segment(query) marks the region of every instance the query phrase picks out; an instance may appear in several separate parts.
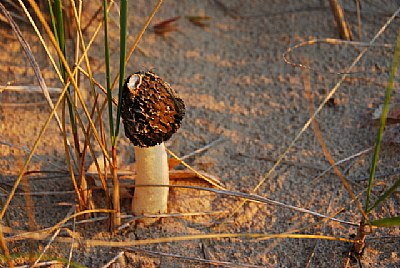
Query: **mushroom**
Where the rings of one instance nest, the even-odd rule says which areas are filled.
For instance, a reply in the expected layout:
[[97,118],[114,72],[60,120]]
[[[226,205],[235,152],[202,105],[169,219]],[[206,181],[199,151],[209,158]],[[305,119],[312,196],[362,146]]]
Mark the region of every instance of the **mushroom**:
[[[126,137],[130,139],[134,146],[136,165],[135,185],[169,185],[169,171],[167,155],[164,144],[179,128],[185,112],[185,106],[183,100],[179,98],[173,89],[159,77],[151,71],[145,72],[137,72],[127,78],[123,89],[121,105],[121,115],[125,130]],[[132,211],[134,215],[166,213],[169,187],[146,187],[136,187],[132,203]]]

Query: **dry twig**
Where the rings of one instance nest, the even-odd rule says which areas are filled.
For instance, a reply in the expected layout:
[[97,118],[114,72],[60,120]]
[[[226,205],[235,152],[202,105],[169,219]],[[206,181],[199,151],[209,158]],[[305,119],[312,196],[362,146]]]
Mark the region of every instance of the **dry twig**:
[[339,29],[341,38],[347,40],[352,40],[352,33],[350,28],[345,18],[344,12],[338,0],[330,0],[330,5],[337,25]]

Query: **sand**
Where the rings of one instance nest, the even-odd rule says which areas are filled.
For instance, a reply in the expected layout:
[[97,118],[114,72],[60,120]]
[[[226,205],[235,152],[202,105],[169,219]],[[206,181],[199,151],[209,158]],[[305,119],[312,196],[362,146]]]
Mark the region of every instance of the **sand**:
[[[181,157],[216,140],[221,140],[209,149],[186,160],[195,169],[218,177],[230,191],[250,193],[259,185],[255,194],[286,204],[329,215],[344,208],[335,218],[357,224],[362,216],[337,176],[332,171],[320,176],[329,166],[312,128],[305,130],[281,163],[270,173],[271,168],[292,142],[309,118],[309,101],[305,96],[305,81],[309,82],[315,110],[342,76],[336,73],[344,72],[363,48],[349,45],[335,45],[324,43],[298,48],[288,56],[292,62],[307,64],[312,71],[285,63],[282,55],[289,47],[310,39],[339,38],[328,1],[165,1],[151,25],[176,16],[182,16],[176,23],[177,30],[159,36],[149,28],[127,66],[127,73],[150,69],[169,83],[185,102],[186,115],[181,128],[167,143],[167,147]],[[75,225],[76,240],[94,239],[123,241],[213,233],[240,233],[279,234],[296,230],[303,234],[318,234],[349,239],[358,232],[356,226],[331,221],[317,225],[321,218],[271,203],[246,202],[234,215],[232,211],[240,202],[240,198],[192,189],[170,188],[169,213],[213,213],[208,215],[164,218],[150,226],[135,224],[114,235],[107,233],[107,220]],[[100,267],[124,250],[122,267],[342,267],[351,249],[350,243],[317,239],[283,239],[215,238],[163,243],[123,248],[81,246],[73,250],[72,260],[88,267]],[[373,47],[360,61],[329,102],[316,117],[324,140],[335,162],[372,148],[378,128],[371,115],[383,100],[394,48]],[[41,93],[29,91],[11,91],[6,89],[0,92],[0,167],[1,187],[10,190],[26,158],[26,150],[31,148],[50,111]],[[70,177],[59,172],[67,170],[64,149],[56,121],[52,119],[27,170],[58,171],[54,174],[41,173],[30,176],[29,185],[32,192],[55,191],[73,191]],[[7,41],[0,44],[1,89],[6,84],[29,86],[38,84],[20,45],[6,24],[1,30]],[[399,227],[375,230],[369,237],[365,251],[360,261],[363,267],[398,267],[400,263]],[[46,228],[60,221],[67,215],[75,201],[74,194],[32,196],[38,228]],[[362,42],[369,42],[397,7],[395,1],[362,1]],[[371,149],[338,166],[363,204],[372,155]],[[30,44],[49,87],[61,87],[54,72],[30,27],[22,23],[24,36]],[[144,1],[131,1],[129,5],[129,45],[133,40],[155,4]],[[378,170],[378,174],[391,174],[397,171],[400,148],[394,139],[386,139],[383,145]],[[23,196],[15,196],[7,214],[11,227],[25,230],[28,224]],[[95,79],[104,84],[103,38],[101,33],[89,53]],[[121,168],[130,169],[134,161],[133,148],[121,130],[118,152]],[[398,215],[400,199],[397,192],[370,215],[373,219]],[[113,40],[110,45],[113,57],[112,71],[115,75],[118,65],[118,12],[114,8],[110,14]],[[8,243],[12,253],[41,252],[48,241]],[[378,176],[373,193],[373,201],[397,179],[396,175]],[[399,21],[395,20],[376,42],[380,44],[395,44]],[[68,258],[70,247],[68,243],[52,242],[47,255]],[[357,34],[357,18],[354,4],[347,1],[345,7],[353,31]],[[188,15],[211,16],[207,27],[196,26],[186,19]],[[211,186],[201,181],[178,180],[173,185]],[[95,12],[96,4],[86,6],[85,20]],[[89,104],[90,87],[83,81],[82,86]],[[103,206],[101,192],[94,191],[98,206]],[[86,36],[93,33],[97,21],[87,28]],[[129,200],[123,200],[123,212],[128,214]],[[59,237],[72,237],[63,228]],[[396,134],[397,125],[387,127]],[[398,100],[398,86],[392,100]],[[217,225],[224,218],[229,220],[223,225]],[[359,267],[353,260],[348,267]],[[52,93],[53,100],[59,93]],[[219,262],[211,264],[204,260]]]

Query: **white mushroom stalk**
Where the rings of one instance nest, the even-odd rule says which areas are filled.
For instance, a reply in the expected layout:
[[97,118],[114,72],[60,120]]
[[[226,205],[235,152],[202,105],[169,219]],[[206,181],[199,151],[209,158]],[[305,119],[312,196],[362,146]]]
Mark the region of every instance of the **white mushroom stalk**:
[[[164,143],[151,147],[145,148],[134,146],[136,162],[136,174],[135,185],[169,185],[169,171],[167,155]],[[167,211],[168,187],[137,187],[135,190],[132,206],[132,211],[134,215],[151,214],[166,213]]]
[[[149,72],[138,72],[130,76],[125,83],[121,105],[121,114],[125,129],[125,135],[130,139],[134,146],[136,163],[136,173],[135,184],[140,187],[135,187],[134,197],[132,203],[132,212],[136,215],[166,213],[169,188],[156,186],[152,187],[148,185],[169,185],[169,171],[167,155],[165,148],[164,141],[168,140],[179,128],[185,112],[185,107],[183,102],[171,88],[169,84],[164,81],[153,73]],[[147,185],[142,187],[139,185]]]

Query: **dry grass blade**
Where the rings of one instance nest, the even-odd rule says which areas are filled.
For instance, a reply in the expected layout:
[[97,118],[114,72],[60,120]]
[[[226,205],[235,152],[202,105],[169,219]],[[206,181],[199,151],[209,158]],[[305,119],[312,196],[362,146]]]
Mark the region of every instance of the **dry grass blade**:
[[[76,192],[74,191],[50,191],[46,192],[38,192],[20,193],[16,193],[15,196],[22,196],[26,195],[35,196],[39,196],[56,195],[68,195],[73,194]],[[0,194],[0,197],[6,197],[9,195],[7,194]]]
[[189,257],[175,254],[148,250],[144,249],[128,247],[129,248],[120,248],[128,252],[136,252],[144,254],[151,255],[166,257],[171,258],[200,263],[212,265],[216,265],[219,267],[240,267],[259,268],[263,267],[265,266],[260,266],[242,263],[236,263],[225,261],[212,260],[199,258]]
[[[54,59],[50,53],[48,47],[45,42],[37,27],[30,14],[23,3],[22,0],[18,0],[24,11],[35,31],[35,32],[39,38],[42,45],[45,50],[47,55],[51,62],[58,76],[59,80],[64,84],[64,80],[54,60]],[[102,21],[100,21],[89,42],[82,54],[81,58],[75,63],[79,70],[81,62],[85,59],[86,56],[87,58],[87,54],[90,48],[98,34],[100,30],[102,25]],[[109,10],[111,8],[114,2],[112,1],[109,6]],[[74,70],[73,75],[75,75],[76,74],[76,70]]]
[[[272,167],[259,182],[253,190],[252,193],[256,192],[266,180],[266,179],[270,177],[296,143],[311,124],[311,123],[320,112],[326,104],[332,97],[348,76],[348,75],[356,65],[362,58],[368,50],[368,46],[362,50],[347,69],[346,73],[342,75],[342,77],[330,91],[325,98],[302,128],[295,137],[286,149],[279,157],[275,164]],[[400,6],[386,22],[378,31],[368,44],[373,45],[377,39],[378,39],[400,12]],[[231,216],[228,218],[223,220],[220,224],[222,224],[231,219],[232,216],[236,214],[246,201],[241,201],[232,211]]]
[[148,218],[161,218],[180,217],[197,216],[214,215],[218,214],[227,213],[227,211],[213,211],[209,212],[199,212],[179,213],[159,214],[147,215],[147,214],[139,216],[133,216],[129,221],[122,225],[117,228],[118,232],[130,226],[137,221],[141,219]]
[[82,196],[78,186],[78,184],[73,168],[71,164],[71,156],[74,153],[70,153],[67,149],[66,125],[65,104],[66,103],[65,98],[63,104],[62,108],[62,112],[63,124],[62,123],[63,129],[63,139],[64,143],[66,160],[68,169],[71,176],[71,180],[75,191],[77,196],[78,202],[81,210],[83,210],[86,203]]
[[[321,132],[319,126],[317,119],[316,120],[315,116],[311,123],[315,135],[319,143],[325,157],[333,169],[335,173],[339,178],[347,191],[351,197],[355,202],[356,205],[362,214],[364,219],[364,220],[368,220],[367,215],[362,206],[362,205],[354,193],[349,183],[337,166],[325,142]],[[310,117],[313,117],[314,112],[313,100],[313,96],[311,90],[310,74],[306,70],[303,81],[304,87],[304,92],[305,98],[308,102],[308,108]]]
[[[92,77],[92,81],[106,96],[107,92],[103,85],[99,83],[96,79]],[[90,78],[89,73],[87,72],[79,66],[78,65],[78,70],[84,75],[88,78]],[[113,103],[114,105],[118,105],[118,101],[114,96],[113,98]],[[101,111],[103,110],[102,108]],[[104,104],[103,105],[104,107]]]
[[45,247],[41,253],[32,266],[35,267],[36,267],[40,260],[43,256],[47,250],[48,250],[52,242],[54,242],[55,238],[57,237],[61,230],[60,228],[56,230],[50,240]]
[[[225,139],[221,137],[222,138],[217,139],[210,143],[188,154],[181,157],[179,158],[182,160],[184,160],[194,156],[194,155],[199,154],[205,151],[214,146],[218,143],[223,141]],[[169,169],[172,169],[179,165],[181,163],[178,159],[174,158],[170,158],[168,163],[169,165]]]
[[[98,163],[97,158],[92,145],[91,140],[91,133],[90,128],[91,127],[87,126],[87,131],[83,134],[85,134],[85,138],[84,149],[83,151],[84,153],[87,147],[88,146],[92,156],[93,157],[97,172],[96,174],[99,175],[102,184],[106,194],[106,198],[110,198],[109,197],[105,181],[105,179]],[[102,127],[101,114],[105,107],[108,101],[104,101],[101,107],[97,108],[96,106],[97,117],[95,117],[94,122],[96,126],[99,122],[100,124],[101,131],[102,135],[101,135],[103,143],[102,143],[105,149],[106,145],[104,136],[104,132]],[[89,74],[89,73],[84,70],[79,66],[76,68],[88,78],[97,86],[103,91],[103,93],[107,94],[106,89],[98,82],[92,77]],[[118,102],[113,98],[113,102],[116,106]],[[96,94],[95,102],[97,103],[98,98],[98,94]],[[79,171],[81,172],[84,170],[82,169]],[[106,166],[106,164],[103,165]]]
[[[3,12],[8,19],[10,24],[18,39],[33,69],[46,100],[47,100],[50,109],[55,109],[49,93],[47,86],[43,77],[39,66],[35,59],[28,43],[23,37],[21,32],[18,26],[9,15],[6,14],[6,10],[3,10]],[[62,130],[62,125],[59,116],[55,111],[54,117],[61,132]],[[68,139],[66,141],[68,150],[73,151],[70,143]],[[76,161],[73,157],[73,162],[76,167]],[[23,2],[21,5],[23,6]]]
[[294,67],[300,67],[298,68],[308,69],[321,74],[325,73],[328,74],[345,75],[349,75],[359,73],[357,72],[352,72],[348,71],[344,72],[334,72],[323,70],[317,70],[307,65],[308,64],[294,62],[289,59],[289,55],[296,50],[300,48],[305,46],[309,46],[324,43],[322,44],[337,45],[351,45],[355,47],[362,47],[367,48],[371,47],[394,48],[393,44],[375,44],[370,42],[366,42],[350,41],[338,39],[330,38],[325,38],[323,39],[314,39],[302,42],[288,48],[283,54],[283,60],[288,64]]
[[[73,243],[73,247],[97,247],[116,248],[144,245],[166,243],[205,239],[257,239],[261,241],[272,239],[319,239],[333,241],[337,241],[349,243],[354,243],[358,240],[349,239],[340,237],[336,237],[324,235],[304,234],[286,234],[250,233],[211,233],[207,234],[199,234],[182,236],[154,238],[150,239],[127,241],[92,240],[82,240],[73,242],[73,238],[59,237],[55,238],[57,242],[66,243]],[[26,239],[28,238],[38,240],[46,239],[48,237],[35,235],[36,236],[23,237]],[[8,238],[5,240],[13,240]]]
[[[64,81],[60,72],[59,71],[58,67],[49,51],[49,50],[42,36],[38,30],[35,23],[32,19],[30,14],[23,5],[26,14],[30,19],[30,21],[35,30],[36,33],[40,40],[42,45],[45,50],[48,57],[51,61],[53,67],[58,75],[59,80],[63,83],[64,83]],[[76,65],[80,71],[84,70],[79,67],[81,63],[85,58],[87,54],[98,34],[102,26],[102,21],[100,21],[85,49],[82,53],[81,57],[76,63]],[[113,2],[112,0],[109,6],[109,10],[113,5],[114,2]],[[76,73],[76,69],[75,69],[73,74],[75,75]],[[22,0],[17,0],[21,2],[23,6]]]
[[34,29],[34,30],[40,41],[54,69],[55,70],[60,81],[63,81],[63,79],[60,71],[53,57],[50,52],[48,47],[45,42],[43,37],[40,32],[36,24],[26,7],[23,1],[22,0],[18,0],[19,3],[25,14],[28,18],[30,23]]
[[[63,265],[63,262],[61,261],[57,261],[51,260],[53,261],[46,261],[37,263],[34,267],[59,267],[59,265]],[[15,268],[29,268],[34,266],[28,265],[23,265],[21,266],[15,266]]]
[[62,227],[65,223],[74,218],[82,215],[94,213],[114,213],[114,210],[106,209],[93,209],[91,210],[87,210],[75,213],[69,216],[68,216],[53,226],[49,228],[44,229],[33,232],[22,232],[18,231],[17,233],[18,234],[11,237],[8,237],[4,240],[9,241],[15,241],[27,239],[43,240],[48,238],[49,234],[50,234],[54,232],[58,229]]
[[[43,46],[57,73],[59,77],[60,81],[64,82],[62,77],[44,41],[42,37],[30,15],[21,1],[20,2],[21,6],[23,7],[26,14],[30,19],[31,23],[34,28],[36,32],[36,33],[41,41]],[[87,52],[93,42],[99,31],[101,27],[101,23],[100,23],[95,32],[86,49],[83,53],[83,55],[79,60],[77,63],[78,66],[85,57],[86,54],[87,56]],[[72,170],[71,165],[70,155],[73,155],[72,151],[71,153],[67,151],[67,155],[68,167],[69,165],[71,175],[77,192],[78,198],[80,201],[81,199],[80,194],[78,190],[77,184],[74,179],[74,174]],[[107,159],[109,159],[107,152],[102,144],[103,143],[99,143],[101,148],[102,148],[103,152]],[[66,142],[66,146],[70,143],[66,139],[66,133],[64,130],[63,134],[64,138],[64,142]],[[38,16],[42,18],[42,22],[43,20],[43,16],[40,16],[41,14],[39,9],[39,14]],[[68,81],[66,86],[69,86],[70,81]],[[75,68],[73,75],[75,75],[76,71],[76,69]],[[75,162],[75,158],[72,158],[74,162]],[[80,120],[79,116],[79,112],[78,115],[78,119]],[[91,120],[89,117],[89,122],[91,122]],[[83,107],[85,108],[85,106],[83,103]],[[52,34],[49,35],[52,36]]]
[[[12,18],[7,12],[1,5],[3,12],[9,21],[10,24],[20,43],[33,69],[43,93],[51,109],[55,108],[54,107],[53,103],[50,96],[47,86],[43,77],[39,66],[35,59],[28,43],[24,38],[18,26]],[[57,113],[56,112],[54,116],[56,120],[60,130],[62,129],[61,122],[59,117]]]
[[374,147],[370,147],[357,153],[340,160],[336,162],[332,165],[331,165],[316,177],[315,179],[318,179],[322,177],[332,169],[333,169],[334,166],[337,166],[341,164],[351,160],[358,157],[371,151]]
[[[101,184],[102,184],[103,188],[106,198],[106,202],[109,206],[110,208],[110,200],[111,200],[109,192],[107,188],[106,177],[104,177],[96,158],[96,155],[93,146],[91,142],[90,137],[91,131],[90,133],[90,128],[88,128],[88,133],[85,133],[85,139],[84,148],[89,148],[91,154],[95,164],[97,172],[98,177],[99,176]],[[82,164],[80,172],[82,172],[80,176],[84,176],[84,167]],[[104,162],[104,166],[106,166],[106,160],[107,159],[103,158]],[[100,119],[101,121],[101,117],[97,117]]]
[[[273,239],[317,239],[350,243],[354,243],[358,241],[356,240],[339,237],[334,237],[325,235],[303,234],[275,234],[253,233],[211,233],[207,234],[200,234],[181,236],[156,238],[140,240],[126,241],[93,240],[82,240],[78,242],[76,240],[73,244],[74,247],[97,247],[114,248],[129,247],[143,245],[178,242],[205,239],[257,239],[261,241]],[[63,243],[72,243],[73,238],[59,237],[55,241]],[[34,239],[42,240],[46,238],[36,236],[31,238]]]
[[[32,85],[26,86],[22,86],[6,85],[4,89],[0,91],[0,92],[5,91],[25,92],[30,92],[28,93],[35,92],[43,92],[43,90],[41,86],[36,86]],[[46,87],[46,91],[49,93],[54,93],[59,94],[62,90],[62,88],[48,87]]]
[[371,237],[372,236],[368,237],[367,236],[366,240],[373,240],[388,239],[400,239],[400,236],[387,236]]
[[[87,247],[129,247],[133,246],[166,243],[185,241],[193,240],[206,239],[224,239],[228,238],[247,239],[257,239],[261,240],[278,239],[292,238],[293,239],[320,239],[334,241],[340,241],[342,242],[353,243],[357,241],[355,240],[345,238],[322,235],[296,234],[271,234],[249,233],[211,233],[209,234],[201,234],[172,237],[166,237],[149,239],[129,241],[115,241],[93,240],[83,240],[79,243],[75,241],[74,246],[79,246],[83,245]],[[68,243],[72,240],[68,238],[61,239],[56,240],[58,241]]]
[[[87,131],[84,131],[85,140],[84,143],[79,170],[80,181],[81,181],[80,189],[83,193],[89,197],[91,194],[91,190],[88,190],[88,187],[85,175],[86,174],[84,169],[85,159],[87,148],[89,148],[91,154],[95,162],[99,177],[101,182],[103,186],[103,190],[105,191],[106,200],[106,204],[111,208],[110,196],[106,184],[106,180],[102,174],[96,159],[96,155],[90,138],[91,134],[91,129],[89,125],[86,126]],[[102,140],[102,145],[107,148],[105,141],[103,128],[102,127],[102,123],[100,109],[97,104],[99,95],[95,93],[94,104],[90,116],[92,119],[96,110],[97,114],[97,117],[95,121],[95,125],[99,120]],[[94,208],[94,205],[90,204],[90,208]],[[91,198],[89,200],[92,204]]]
[[117,172],[117,154],[116,149],[113,145],[112,150],[112,158],[115,162],[111,168],[113,176],[112,175],[113,187],[112,202],[115,212],[112,216],[111,220],[112,224],[111,229],[113,230],[117,227],[121,225],[121,221],[120,196],[120,184]]
[[[92,120],[89,113],[86,105],[80,92],[77,82],[74,78],[74,74],[71,70],[69,65],[61,50],[55,37],[40,9],[37,5],[34,0],[28,0],[35,12],[45,29],[53,45],[56,50],[60,60],[62,63],[67,73],[69,78],[69,82],[74,86],[77,96],[89,123],[93,133],[99,145],[108,161],[111,163],[110,157],[107,151],[104,147],[101,141],[100,137]],[[75,112],[76,110],[76,106],[74,106]],[[83,126],[83,125],[80,121],[80,125]],[[75,72],[76,68],[74,71]],[[78,118],[79,120],[79,115]]]
[[343,9],[340,4],[338,0],[330,0],[330,5],[336,22],[339,29],[341,38],[345,39],[346,40],[352,40],[352,33],[350,28],[345,18]]
[[[73,11],[76,27],[78,34],[78,40],[77,40],[80,44],[82,48],[83,51],[87,51],[87,47],[84,41],[83,34],[81,30],[80,16],[78,13],[77,9],[76,9],[74,0],[70,0],[70,3]],[[93,81],[92,69],[90,63],[87,53],[85,53],[81,56],[84,58],[90,81],[90,85],[92,90],[93,96],[96,96],[95,91]],[[97,104],[97,102],[95,102],[96,111],[99,113],[99,108]],[[78,46],[76,50],[78,51]],[[82,5],[80,5],[81,9]]]
[[180,163],[191,171],[195,173],[198,177],[209,183],[219,189],[226,189],[222,182],[214,178],[204,176],[204,175],[197,171],[184,161],[180,158],[177,155],[167,148],[166,147],[166,151],[172,156],[180,162]]
[[[96,222],[109,220],[109,216],[98,216],[100,217],[95,217],[78,221],[74,221],[71,223],[65,222],[62,226],[62,227],[66,227],[76,225],[80,225],[94,223]],[[5,226],[1,226],[3,227],[3,232],[8,234],[12,234],[11,240],[17,241],[21,240],[25,239],[18,236],[23,235],[21,236],[26,236],[27,234],[26,231],[16,230],[10,227]],[[130,215],[121,215],[122,220],[123,219],[130,219],[133,217]],[[43,233],[49,231],[49,233],[52,229],[52,227],[47,227],[49,228],[42,229],[41,232]],[[93,210],[88,212],[89,213],[99,213],[99,211],[97,210]],[[71,203],[70,204],[66,204],[66,205],[71,206],[76,205]],[[41,239],[44,240],[48,238],[48,237]],[[31,234],[27,235],[33,237],[32,236]]]
[[102,267],[102,268],[106,268],[110,267],[110,266],[118,261],[118,259],[120,259],[125,253],[126,252],[122,251],[120,252],[113,258],[103,266]]
[[6,0],[4,1],[10,5],[10,8],[8,9],[15,11],[17,11],[18,12],[20,7],[15,3],[13,1],[9,0]]
[[[70,160],[72,153],[67,152],[67,159],[68,165],[70,168],[70,170],[73,182],[78,195],[78,199],[80,200],[80,204],[86,204],[86,202],[82,200],[78,189],[77,184],[75,181],[73,172],[70,165],[71,161]],[[93,37],[89,43],[88,47],[86,49],[83,45],[84,49],[84,52],[82,57],[77,64],[78,66],[82,60],[83,59],[87,59],[87,51],[89,48],[94,39],[94,37]],[[107,152],[104,146],[104,143],[100,142],[100,138],[99,140],[98,135],[95,131],[94,133],[103,151],[105,156],[109,159]],[[80,101],[81,101],[82,106],[87,116],[87,110],[85,105],[83,102],[78,89],[77,89],[76,85],[74,85]],[[86,184],[84,180],[83,180],[81,175],[81,179],[83,188],[86,188]],[[80,122],[80,126],[84,126],[83,125],[79,116],[78,115],[78,119]],[[92,124],[89,126],[93,126],[90,116],[88,119],[90,124],[91,122]],[[83,174],[82,168],[79,174]],[[77,72],[75,68],[73,75]],[[60,80],[63,81],[62,77],[60,75]],[[43,42],[43,45],[46,49],[46,46]],[[64,142],[66,138],[64,134]],[[76,18],[76,11],[74,14]],[[98,31],[97,31],[94,36],[99,32]],[[83,161],[81,161],[81,166],[83,163]],[[71,82],[74,82],[73,78]],[[76,112],[76,107],[74,107],[74,108]],[[85,195],[85,192],[81,193]],[[99,27],[98,26],[98,30],[101,28]],[[56,47],[57,49],[57,45],[55,45]],[[79,21],[78,18],[77,21]],[[40,9],[39,12],[40,14]],[[43,24],[43,19],[42,22]]]
[[351,222],[338,219],[316,212],[306,209],[287,204],[254,194],[250,194],[225,190],[209,188],[194,186],[171,186],[174,187],[189,188],[208,191],[224,195],[233,196],[245,199],[248,201],[254,201],[266,204],[271,204],[283,207],[304,213],[310,214],[318,217],[354,226],[359,226],[359,224]]
[[39,101],[39,102],[21,103],[3,103],[5,102],[0,103],[0,106],[2,107],[13,108],[11,109],[20,108],[25,108],[25,109],[29,107],[39,107],[43,105],[48,105],[48,102],[46,101]]
[[[342,220],[330,217],[326,215],[316,212],[303,208],[287,204],[277,201],[261,196],[257,195],[253,193],[251,194],[221,189],[210,188],[197,186],[179,185],[155,185],[134,185],[130,187],[162,187],[179,188],[199,190],[205,191],[212,192],[216,194],[224,195],[230,197],[235,197],[246,200],[242,202],[250,201],[265,204],[270,204],[294,210],[299,212],[308,214],[322,218],[325,218],[337,222],[354,226],[360,226],[356,223]],[[231,213],[227,214],[231,216]]]
[[[308,224],[300,228],[296,227],[292,228],[284,233],[285,234],[290,234],[306,232],[312,228],[316,228],[322,224],[326,225],[325,224],[330,220],[328,218],[324,218],[314,223]],[[353,202],[354,201],[350,201],[347,205],[339,208],[334,212],[328,215],[332,218],[335,217],[339,214],[346,210],[348,206],[350,206]],[[356,196],[361,196],[363,193],[361,193]],[[277,244],[277,242],[273,243],[271,245]],[[271,249],[272,247],[270,246],[269,248]]]
[[[156,13],[157,13],[163,2],[163,0],[159,0],[149,16],[144,24],[141,29],[129,51],[127,54],[125,62],[128,63],[130,58],[138,45],[141,39],[149,25]],[[119,71],[115,76],[111,88],[114,88],[118,80],[119,75]]]
[[0,213],[0,221],[4,216],[6,211],[16,191],[20,183],[35,152],[43,135],[49,124],[56,110],[61,102],[64,98],[64,96],[67,90],[67,86],[66,88],[65,86],[57,101],[54,106],[54,108],[49,115],[43,126],[40,131],[38,136],[35,141],[33,146],[23,166],[20,171],[19,175],[15,182],[13,187],[9,194],[5,203],[4,204]]

